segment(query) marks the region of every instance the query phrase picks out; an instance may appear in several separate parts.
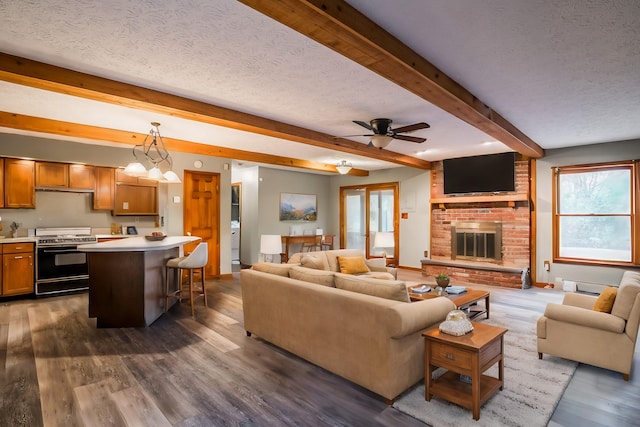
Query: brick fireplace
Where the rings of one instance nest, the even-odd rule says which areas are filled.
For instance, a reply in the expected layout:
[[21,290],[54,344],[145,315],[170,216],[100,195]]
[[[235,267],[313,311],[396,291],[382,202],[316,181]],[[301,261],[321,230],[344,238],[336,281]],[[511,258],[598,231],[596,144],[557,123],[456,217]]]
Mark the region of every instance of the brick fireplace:
[[516,192],[482,195],[444,196],[442,162],[434,163],[432,173],[431,210],[431,258],[422,260],[422,273],[426,276],[434,276],[442,272],[449,274],[453,284],[482,284],[518,288],[529,287],[530,246],[529,161],[519,159],[516,163]]

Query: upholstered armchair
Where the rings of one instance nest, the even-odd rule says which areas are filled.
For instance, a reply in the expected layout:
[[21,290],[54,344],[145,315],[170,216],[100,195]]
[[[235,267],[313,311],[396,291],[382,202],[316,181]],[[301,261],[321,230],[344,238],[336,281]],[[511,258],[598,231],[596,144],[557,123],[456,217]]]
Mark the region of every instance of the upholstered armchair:
[[537,349],[541,360],[544,353],[615,371],[622,373],[625,380],[629,380],[640,320],[640,272],[626,271],[623,275],[617,290],[610,312],[594,310],[594,303],[603,301],[597,297],[575,293],[566,294],[562,304],[548,303],[543,316],[537,320]]

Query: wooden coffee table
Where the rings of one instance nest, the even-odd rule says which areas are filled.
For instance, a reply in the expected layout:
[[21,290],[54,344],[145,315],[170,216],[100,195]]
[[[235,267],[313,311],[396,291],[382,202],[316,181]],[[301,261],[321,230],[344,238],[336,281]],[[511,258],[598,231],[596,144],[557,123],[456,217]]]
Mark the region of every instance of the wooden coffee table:
[[[486,314],[487,320],[490,315],[490,294],[488,291],[469,288],[466,288],[466,292],[459,294],[450,294],[444,295],[454,303],[458,309],[468,311],[467,313],[470,320],[476,319],[479,315]],[[438,297],[436,291],[432,289],[430,292],[420,294],[412,292],[412,289],[423,285],[409,287],[409,294],[411,301],[418,301]],[[476,303],[484,299],[484,307]]]
[[[473,419],[478,420],[480,416],[480,407],[499,390],[503,389],[504,382],[503,371],[503,351],[504,345],[503,338],[507,329],[480,323],[473,322],[474,331],[462,336],[454,336],[440,332],[437,327],[423,333],[425,340],[425,400],[430,401],[433,395],[472,410]],[[482,374],[497,362],[498,364],[498,378]],[[441,367],[447,369],[446,373],[434,380],[431,375],[436,367]],[[471,379],[471,383],[466,382],[461,379],[461,374]]]

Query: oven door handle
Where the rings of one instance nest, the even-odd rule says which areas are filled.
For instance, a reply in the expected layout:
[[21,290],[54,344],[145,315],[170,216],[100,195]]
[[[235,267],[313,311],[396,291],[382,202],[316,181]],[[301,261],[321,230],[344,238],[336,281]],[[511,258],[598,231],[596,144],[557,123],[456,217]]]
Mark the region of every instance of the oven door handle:
[[43,253],[59,253],[78,252],[78,250],[76,249],[58,250],[51,250],[43,249]]

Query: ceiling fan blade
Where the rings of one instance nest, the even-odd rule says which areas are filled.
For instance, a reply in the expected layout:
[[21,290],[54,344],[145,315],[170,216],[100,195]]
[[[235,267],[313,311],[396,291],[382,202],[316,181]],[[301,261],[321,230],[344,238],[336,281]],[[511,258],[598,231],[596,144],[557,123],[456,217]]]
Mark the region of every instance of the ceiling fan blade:
[[335,136],[332,138],[340,138],[357,137],[370,137],[375,135],[373,134],[355,134],[353,135],[349,135]]
[[416,137],[405,135],[393,135],[393,138],[399,140],[409,141],[410,142],[421,143],[426,141],[426,138]]
[[362,121],[358,121],[354,120],[353,122],[369,130],[374,132],[375,134],[375,130],[369,125],[371,124]]
[[412,132],[421,129],[425,129],[430,127],[430,125],[426,123],[422,122],[418,123],[417,123],[410,125],[404,126],[393,130],[394,133],[401,133]]

